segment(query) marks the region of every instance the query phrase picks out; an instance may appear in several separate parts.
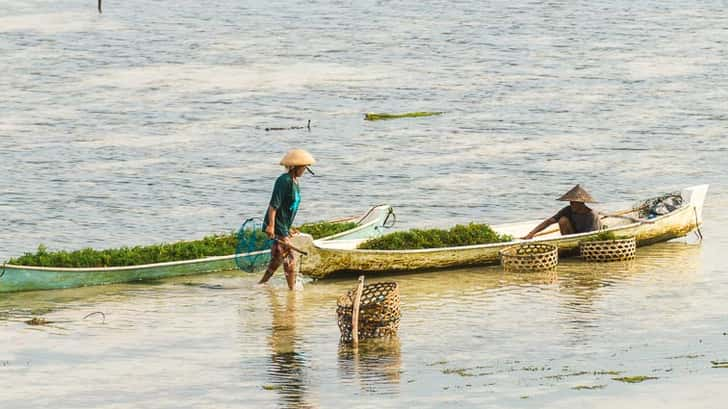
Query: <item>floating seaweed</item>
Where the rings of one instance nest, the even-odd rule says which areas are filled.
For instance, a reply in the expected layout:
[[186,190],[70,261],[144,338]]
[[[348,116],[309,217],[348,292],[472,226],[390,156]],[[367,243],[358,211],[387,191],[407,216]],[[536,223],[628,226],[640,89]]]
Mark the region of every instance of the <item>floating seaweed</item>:
[[33,317],[32,319],[25,321],[25,323],[32,326],[36,326],[47,325],[53,323],[53,322],[41,317]]
[[712,367],[713,368],[728,368],[728,361],[711,361]]
[[601,384],[599,385],[593,385],[589,386],[585,385],[579,385],[571,388],[574,390],[596,390],[605,388],[608,385]]
[[369,121],[384,120],[404,118],[423,117],[434,116],[443,114],[443,112],[411,112],[407,113],[396,114],[382,113],[364,113],[364,119]]
[[644,376],[639,375],[637,376],[630,376],[611,378],[614,380],[626,383],[639,383],[643,382],[647,380],[651,380],[658,379],[658,377]]

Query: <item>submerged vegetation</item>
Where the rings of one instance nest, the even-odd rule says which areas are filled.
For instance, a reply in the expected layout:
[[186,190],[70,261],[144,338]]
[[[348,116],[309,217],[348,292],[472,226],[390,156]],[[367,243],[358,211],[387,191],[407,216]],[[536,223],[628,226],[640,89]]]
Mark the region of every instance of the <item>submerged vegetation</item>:
[[[142,246],[126,247],[102,250],[96,250],[89,248],[73,251],[50,251],[41,243],[35,253],[26,253],[22,256],[9,260],[8,264],[45,267],[57,267],[80,268],[129,266],[196,259],[206,257],[223,256],[235,254],[238,243],[237,233],[206,236],[198,240]],[[316,239],[339,233],[356,227],[356,223],[350,222],[342,223],[319,222],[304,224],[298,228],[301,232],[310,234]],[[256,242],[264,243],[267,239],[262,231],[254,231]]]
[[645,376],[640,376],[642,375],[638,376],[632,376],[620,377],[612,378],[613,380],[620,381],[626,383],[639,383],[643,382],[647,380],[651,380],[658,379],[657,377]]
[[606,385],[602,384],[598,384],[600,385],[578,385],[574,387],[571,388],[574,390],[595,390],[602,389],[606,387]]
[[25,321],[25,323],[32,326],[47,325],[52,323],[53,322],[45,319],[46,318],[38,317],[33,317],[32,319]]
[[434,116],[443,114],[443,112],[411,112],[407,113],[398,114],[380,113],[366,113],[364,117],[365,120],[373,121],[378,120],[383,120],[403,118],[421,117]]
[[416,229],[391,233],[383,236],[366,241],[359,246],[360,249],[397,250],[453,247],[513,241],[512,236],[498,234],[487,224],[471,223],[467,225],[457,225],[448,230],[436,229],[430,229],[424,230]]
[[712,367],[713,368],[728,368],[728,361],[711,361]]

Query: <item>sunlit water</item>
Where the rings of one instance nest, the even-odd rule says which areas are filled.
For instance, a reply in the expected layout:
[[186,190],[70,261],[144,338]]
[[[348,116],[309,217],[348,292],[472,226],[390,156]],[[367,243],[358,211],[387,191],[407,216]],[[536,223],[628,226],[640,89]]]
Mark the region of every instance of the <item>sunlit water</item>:
[[[288,293],[280,276],[268,287],[256,287],[256,277],[240,273],[214,274],[139,284],[0,295],[0,406],[4,408],[357,407],[723,407],[722,391],[728,371],[711,363],[728,361],[725,249],[728,244],[726,103],[728,92],[726,12],[723,2],[580,2],[288,2],[107,2],[100,17],[91,1],[0,1],[0,218],[0,258],[7,259],[44,243],[52,248],[108,247],[186,239],[235,228],[244,218],[262,215],[282,154],[292,146],[308,148],[318,159],[316,178],[304,177],[300,222],[354,214],[375,203],[390,203],[398,209],[399,227],[444,226],[475,220],[493,223],[549,216],[559,207],[553,199],[579,181],[605,203],[622,203],[700,183],[711,183],[705,210],[704,242],[667,243],[639,250],[636,262],[593,266],[564,260],[555,274],[506,275],[497,267],[389,277],[401,285],[403,318],[398,339],[364,344],[356,354],[339,344],[334,301],[354,284],[352,279],[307,283],[303,292]],[[363,112],[425,111],[445,111],[438,117],[380,122],[363,122]],[[310,118],[313,129],[267,132],[263,128],[302,126]],[[635,385],[613,379],[626,376],[655,377]],[[33,316],[52,321],[43,327],[25,324]]]

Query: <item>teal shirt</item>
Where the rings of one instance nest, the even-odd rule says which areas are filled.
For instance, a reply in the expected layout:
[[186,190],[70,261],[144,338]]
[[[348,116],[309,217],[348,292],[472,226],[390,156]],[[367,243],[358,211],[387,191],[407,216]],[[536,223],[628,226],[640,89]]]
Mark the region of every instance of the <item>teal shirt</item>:
[[[275,234],[278,236],[287,236],[295,218],[300,202],[300,192],[298,184],[294,182],[292,177],[287,172],[278,177],[275,183],[269,206],[276,209],[275,226]],[[268,209],[266,209],[263,225],[264,231],[268,225]]]

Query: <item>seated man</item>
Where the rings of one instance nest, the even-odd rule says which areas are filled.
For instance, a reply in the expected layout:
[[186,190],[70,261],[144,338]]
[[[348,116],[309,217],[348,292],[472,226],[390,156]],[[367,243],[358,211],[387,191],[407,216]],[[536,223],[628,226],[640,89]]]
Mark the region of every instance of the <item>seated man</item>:
[[584,204],[597,202],[579,185],[577,185],[557,200],[563,201],[569,201],[570,205],[565,207],[552,217],[547,219],[536,227],[522,239],[531,239],[537,234],[552,224],[557,223],[559,224],[561,235],[565,235],[600,230],[602,225],[598,214]]

